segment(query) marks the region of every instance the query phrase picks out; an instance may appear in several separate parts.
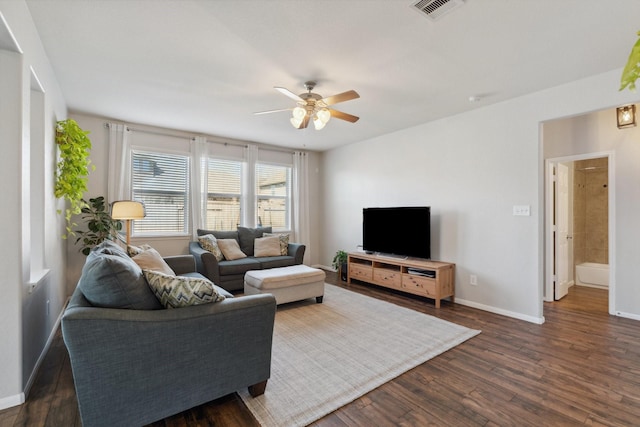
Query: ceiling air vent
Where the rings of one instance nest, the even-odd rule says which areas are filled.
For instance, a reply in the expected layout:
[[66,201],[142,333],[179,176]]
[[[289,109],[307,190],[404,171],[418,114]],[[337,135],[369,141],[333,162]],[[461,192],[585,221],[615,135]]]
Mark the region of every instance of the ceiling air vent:
[[432,21],[436,21],[446,14],[456,9],[464,4],[464,0],[421,0],[413,5],[414,8]]

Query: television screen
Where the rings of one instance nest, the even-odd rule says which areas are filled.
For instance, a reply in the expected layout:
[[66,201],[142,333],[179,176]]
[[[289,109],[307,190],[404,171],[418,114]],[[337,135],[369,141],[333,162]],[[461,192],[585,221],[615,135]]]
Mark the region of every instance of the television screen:
[[368,252],[393,255],[406,256],[430,259],[430,207],[376,207],[376,208],[363,208],[363,249]]

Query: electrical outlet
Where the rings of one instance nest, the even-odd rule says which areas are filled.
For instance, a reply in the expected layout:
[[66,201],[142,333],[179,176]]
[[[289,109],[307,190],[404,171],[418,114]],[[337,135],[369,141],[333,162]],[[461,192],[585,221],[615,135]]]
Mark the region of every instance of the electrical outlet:
[[470,285],[477,286],[477,275],[473,274],[471,275],[470,276]]
[[528,205],[514,205],[513,208],[513,215],[516,216],[530,216],[530,206]]

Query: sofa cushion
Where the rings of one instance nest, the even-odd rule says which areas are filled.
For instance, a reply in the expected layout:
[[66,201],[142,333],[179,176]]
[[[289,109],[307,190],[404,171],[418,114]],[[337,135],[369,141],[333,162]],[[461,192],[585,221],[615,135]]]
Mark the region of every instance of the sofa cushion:
[[261,263],[254,258],[243,258],[238,260],[228,261],[221,261],[219,264],[219,272],[221,276],[236,275],[244,274],[247,271],[252,270],[256,270],[261,269]]
[[213,254],[217,261],[220,261],[224,259],[224,256],[218,245],[216,237],[212,234],[206,234],[198,237],[198,240],[201,247],[207,251]]
[[116,254],[108,253],[114,248],[98,246],[96,250],[90,252],[84,265],[78,286],[85,297],[92,305],[100,307],[132,309],[158,309],[163,308],[148,286],[141,268],[122,250]]
[[272,227],[266,227],[250,228],[238,226],[237,228],[240,246],[240,250],[248,256],[254,256],[254,239],[263,237],[263,233],[272,233]]
[[254,244],[254,256],[258,258],[259,257],[280,256],[281,254],[280,240],[278,236],[270,236],[268,237],[263,237],[255,239]]
[[290,234],[286,233],[265,233],[262,235],[267,237],[272,236],[278,236],[280,243],[280,255],[288,255],[288,247],[290,236]]
[[149,247],[149,249],[144,250],[136,255],[132,257],[133,261],[138,265],[144,270],[149,270],[158,271],[166,274],[175,276],[175,272],[171,268],[158,252],[154,248]]
[[169,308],[177,308],[203,304],[221,301],[225,299],[224,295],[219,295],[213,283],[207,279],[202,277],[192,277],[168,275],[157,271],[147,270],[143,270],[145,276],[153,292],[164,307]]
[[256,258],[260,263],[260,269],[268,269],[273,268],[290,266],[295,265],[295,258],[292,256],[273,256],[275,257],[270,257]]
[[224,256],[225,260],[235,260],[243,258],[247,256],[240,248],[237,241],[233,239],[218,239],[218,245]]

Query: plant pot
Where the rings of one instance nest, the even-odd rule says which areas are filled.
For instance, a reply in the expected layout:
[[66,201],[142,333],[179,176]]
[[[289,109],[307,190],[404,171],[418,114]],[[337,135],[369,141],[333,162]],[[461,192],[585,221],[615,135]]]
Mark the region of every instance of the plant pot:
[[347,281],[348,271],[348,264],[345,262],[341,264],[340,271],[340,276],[342,281]]

